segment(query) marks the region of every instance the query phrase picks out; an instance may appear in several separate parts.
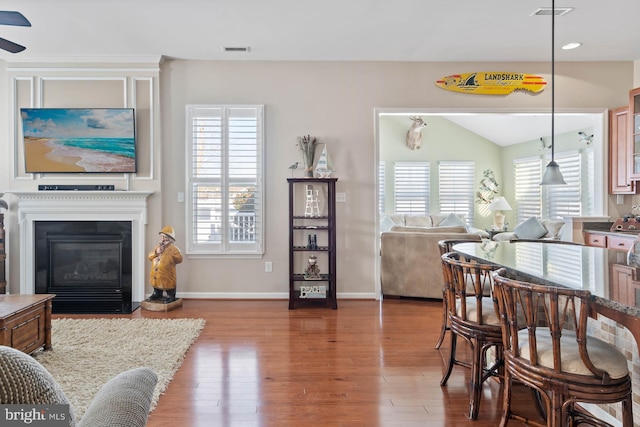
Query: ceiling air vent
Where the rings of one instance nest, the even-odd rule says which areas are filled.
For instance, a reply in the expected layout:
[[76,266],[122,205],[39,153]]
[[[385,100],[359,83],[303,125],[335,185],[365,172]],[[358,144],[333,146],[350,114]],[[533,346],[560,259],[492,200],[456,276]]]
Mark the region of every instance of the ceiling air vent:
[[225,47],[222,49],[226,52],[248,52],[250,51],[250,47]]
[[[531,14],[530,16],[551,16],[554,10],[550,7],[540,7]],[[556,7],[555,10],[555,16],[561,16],[566,14],[570,12],[570,11],[574,9],[570,7]]]

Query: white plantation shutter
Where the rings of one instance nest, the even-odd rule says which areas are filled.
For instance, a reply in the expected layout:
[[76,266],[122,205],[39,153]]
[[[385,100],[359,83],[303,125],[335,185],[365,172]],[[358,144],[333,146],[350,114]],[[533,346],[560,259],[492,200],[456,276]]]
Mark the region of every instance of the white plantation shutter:
[[464,214],[469,225],[474,224],[474,186],[475,164],[473,161],[439,161],[439,209],[440,213],[447,213]]
[[562,153],[556,157],[556,159],[567,185],[561,186],[550,186],[547,191],[549,218],[561,218],[565,216],[584,216],[593,215],[594,211],[594,206],[593,195],[595,194],[594,171],[594,153],[592,148],[588,148],[577,152],[572,152]]
[[395,198],[395,213],[428,214],[429,210],[430,180],[430,167],[428,162],[396,162],[394,166],[394,176],[395,186],[394,190]]
[[542,211],[542,193],[540,183],[542,176],[542,162],[540,158],[530,159],[514,159],[515,196],[516,208],[516,225],[533,216],[537,217],[541,217]]
[[[547,254],[546,266],[547,270],[547,277],[551,280],[560,280],[568,285],[578,288],[582,288],[583,277],[575,275],[575,270],[583,271],[585,266],[583,264],[582,248],[580,246],[559,244],[546,244]],[[588,263],[586,259],[583,262]]]
[[187,106],[187,176],[189,200],[187,221],[189,236],[187,252],[209,254],[263,254],[263,106]]
[[524,272],[536,275],[542,275],[544,268],[544,263],[542,255],[542,247],[538,246],[518,245],[517,243],[514,245],[515,249],[515,256],[517,267]]

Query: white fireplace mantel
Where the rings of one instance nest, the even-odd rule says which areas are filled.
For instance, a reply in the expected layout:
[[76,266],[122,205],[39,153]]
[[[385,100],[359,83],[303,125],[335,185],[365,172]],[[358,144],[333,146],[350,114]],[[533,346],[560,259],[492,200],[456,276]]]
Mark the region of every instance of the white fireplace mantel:
[[35,249],[34,222],[41,221],[132,221],[132,301],[140,301],[144,300],[146,253],[144,249],[145,241],[145,226],[147,222],[147,199],[151,192],[129,191],[40,191],[36,192],[17,192],[11,193],[19,198],[18,211],[20,250],[20,294],[35,294]]

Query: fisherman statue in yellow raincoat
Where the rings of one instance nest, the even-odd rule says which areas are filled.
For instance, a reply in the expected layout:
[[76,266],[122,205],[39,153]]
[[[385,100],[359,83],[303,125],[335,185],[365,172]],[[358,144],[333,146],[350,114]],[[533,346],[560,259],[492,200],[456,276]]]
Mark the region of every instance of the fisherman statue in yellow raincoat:
[[[152,267],[150,275],[150,283],[154,290],[151,296],[146,299],[146,301],[163,303],[166,304],[176,301],[176,264],[182,263],[183,257],[179,248],[174,245],[175,239],[175,232],[172,226],[166,226],[159,232],[160,242],[148,255],[148,259],[152,262]],[[166,297],[163,296],[163,292],[166,292]]]

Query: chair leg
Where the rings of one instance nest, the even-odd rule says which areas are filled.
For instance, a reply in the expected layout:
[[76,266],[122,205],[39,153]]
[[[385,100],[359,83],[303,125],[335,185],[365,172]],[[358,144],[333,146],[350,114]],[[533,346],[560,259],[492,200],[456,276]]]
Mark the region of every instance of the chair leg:
[[457,335],[454,333],[450,333],[450,354],[448,367],[446,372],[441,380],[440,385],[445,386],[452,372],[453,367],[455,363],[456,359]]
[[499,427],[506,427],[510,418],[511,411],[510,402],[511,404],[511,399],[512,381],[511,376],[505,368],[504,380],[502,413],[500,422]]
[[435,349],[439,349],[444,341],[445,335],[447,330],[449,330],[448,321],[448,309],[446,295],[443,289],[443,306],[442,321],[442,325],[440,335],[438,340],[435,346]]
[[480,346],[478,342],[472,341],[472,354],[470,402],[469,405],[469,418],[472,420],[476,420],[478,416],[483,382],[482,380],[483,376],[483,364],[485,348]]
[[632,397],[628,396],[625,400],[622,401],[622,423],[623,427],[629,427],[633,426],[633,422]]
[[563,395],[554,391],[551,391],[551,407],[549,412],[547,415],[547,427],[564,427],[563,423],[567,416],[563,412]]

